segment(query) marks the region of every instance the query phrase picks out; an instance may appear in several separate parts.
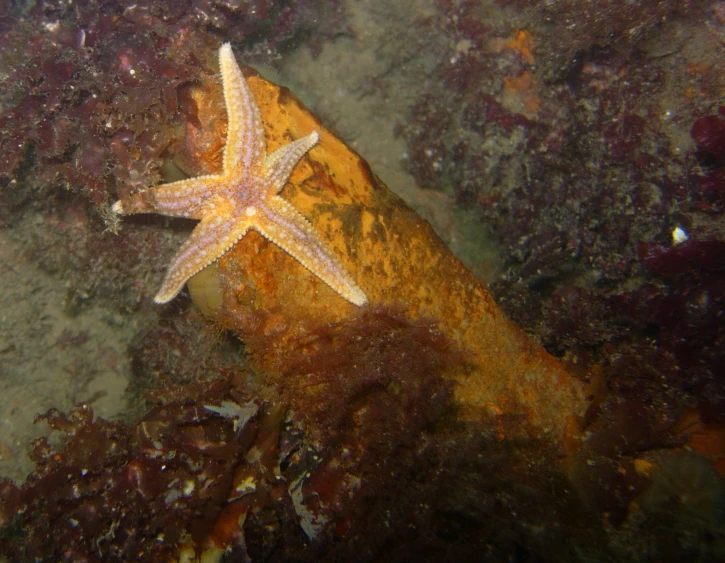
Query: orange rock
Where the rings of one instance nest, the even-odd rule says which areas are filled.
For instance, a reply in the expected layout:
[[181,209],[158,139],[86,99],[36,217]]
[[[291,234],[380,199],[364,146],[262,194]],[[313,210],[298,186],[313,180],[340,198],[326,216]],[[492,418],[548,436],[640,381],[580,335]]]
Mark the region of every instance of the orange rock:
[[[455,396],[462,406],[461,415],[474,420],[482,413],[500,412],[526,418],[529,432],[562,445],[566,426],[585,410],[585,402],[580,383],[572,378],[562,365],[505,318],[485,288],[444,245],[432,228],[376,177],[366,162],[320,123],[291,93],[245,70],[265,123],[268,153],[317,129],[321,140],[297,166],[281,195],[307,218],[356,280],[371,301],[366,307],[392,306],[403,309],[407,318],[435,320],[444,336],[467,353],[468,360],[445,375],[456,379]],[[194,299],[245,342],[262,371],[284,376],[279,370],[285,356],[304,353],[306,339],[318,328],[353,321],[360,312],[357,307],[347,302],[285,252],[255,232],[250,232],[209,271],[188,283]],[[198,171],[215,171],[219,150],[187,148],[185,152],[202,158]],[[223,103],[214,88],[201,87],[205,95],[216,99],[217,112],[223,112]],[[197,133],[186,142],[201,139],[205,148],[213,146],[203,134]]]
[[502,105],[510,111],[518,113],[523,113],[529,116],[535,115],[538,111],[541,105],[541,101],[537,94],[536,80],[531,72],[526,71],[515,77],[505,77],[503,81],[504,90],[503,95]]
[[507,45],[510,48],[518,51],[527,62],[529,64],[534,64],[534,58],[532,52],[533,40],[531,34],[525,30],[519,30],[516,34],[515,38],[510,41]]
[[721,474],[725,476],[725,424],[717,422],[706,423],[702,421],[700,413],[697,409],[689,408],[683,412],[681,417],[674,429],[674,433],[682,438],[687,444],[693,450],[713,460],[716,468]]
[[638,475],[646,477],[650,476],[654,467],[652,463],[644,459],[638,458],[633,461],[634,468]]

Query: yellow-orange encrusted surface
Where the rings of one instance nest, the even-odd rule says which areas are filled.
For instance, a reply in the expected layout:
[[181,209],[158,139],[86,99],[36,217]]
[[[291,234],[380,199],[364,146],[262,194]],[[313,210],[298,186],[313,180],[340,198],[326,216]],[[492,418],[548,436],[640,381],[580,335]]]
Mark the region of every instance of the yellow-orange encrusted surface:
[[[322,125],[291,93],[243,69],[261,112],[269,152],[316,129],[321,139],[298,164],[280,195],[308,220],[370,300],[364,307],[394,306],[402,309],[410,319],[424,318],[438,323],[444,335],[469,354],[466,362],[446,375],[456,379],[455,397],[463,404],[462,416],[475,417],[477,412],[523,415],[536,435],[548,435],[555,442],[561,442],[566,428],[585,406],[581,385],[558,362],[504,317],[488,292],[439,239],[430,226],[376,178],[365,161]],[[262,369],[275,372],[286,354],[304,354],[305,340],[313,331],[360,315],[358,307],[346,301],[284,251],[252,230],[214,266],[219,273],[189,282],[194,299],[201,304],[217,300],[221,291],[222,304],[209,308],[221,323],[230,327],[245,341]],[[210,169],[220,159],[212,149],[207,154]],[[217,96],[211,88],[206,95]]]

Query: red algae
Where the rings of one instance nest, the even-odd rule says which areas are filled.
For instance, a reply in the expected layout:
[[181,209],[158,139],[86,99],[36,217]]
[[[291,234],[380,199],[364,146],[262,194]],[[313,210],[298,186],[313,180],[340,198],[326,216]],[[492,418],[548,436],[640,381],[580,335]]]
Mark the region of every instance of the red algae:
[[[548,3],[515,2],[517,14],[498,20],[478,14],[472,2],[440,2],[441,18],[423,25],[445,29],[453,44],[462,39],[473,42],[442,64],[421,90],[412,116],[396,129],[408,143],[409,170],[423,187],[453,192],[460,207],[476,210],[499,244],[504,274],[490,284],[491,292],[506,314],[541,339],[547,350],[574,363],[599,391],[583,422],[585,442],[569,461],[572,480],[586,502],[617,526],[630,526],[638,498],[649,482],[633,468],[638,455],[685,442],[671,430],[689,408],[719,424],[725,411],[724,351],[725,272],[722,222],[724,185],[723,111],[718,108],[723,85],[719,47],[708,35],[711,24],[723,31],[722,7],[699,2],[648,1],[635,3],[605,2],[593,12],[587,2],[571,1]],[[525,110],[523,92],[539,101],[535,112]],[[709,543],[703,553],[717,553],[717,548]],[[518,39],[522,29],[531,36],[524,42]],[[529,83],[519,80],[531,72]]]
[[[15,559],[41,558],[84,560],[172,560],[182,551],[224,549],[240,560],[393,561],[435,553],[443,560],[465,560],[485,550],[496,560],[515,548],[536,557],[559,552],[564,532],[572,549],[585,549],[598,535],[585,525],[587,512],[568,489],[549,445],[537,440],[503,441],[498,431],[503,422],[508,433],[525,421],[485,415],[477,423],[458,419],[450,381],[441,376],[442,371],[462,360],[459,351],[426,321],[409,322],[400,312],[380,309],[342,327],[321,328],[311,336],[304,357],[289,356],[281,367],[283,377],[262,391],[245,372],[227,373],[224,379],[157,388],[147,395],[154,407],[134,424],[95,419],[90,408],[83,404],[67,415],[52,410],[42,417],[62,438],[58,447],[41,438],[32,446],[37,469],[22,486],[0,483],[5,501],[0,509],[0,552]],[[548,534],[531,533],[544,526]]]
[[725,158],[725,108],[719,107],[719,115],[709,115],[699,118],[694,122],[690,131],[691,138],[697,143],[699,149],[708,153],[719,160]]
[[[229,560],[301,561],[552,560],[690,557],[722,559],[721,479],[708,457],[722,456],[725,280],[725,256],[721,225],[725,187],[725,122],[717,98],[722,90],[721,66],[695,57],[686,40],[706,12],[716,33],[723,33],[722,7],[694,1],[605,2],[596,14],[586,2],[494,2],[520,13],[505,22],[489,17],[488,4],[439,0],[437,13],[420,20],[421,30],[445,32],[456,47],[413,95],[420,95],[412,119],[396,128],[408,144],[409,168],[421,186],[452,191],[460,205],[477,210],[509,258],[491,291],[504,310],[588,383],[591,405],[579,421],[583,433],[568,434],[567,458],[551,440],[531,433],[531,421],[517,410],[457,400],[470,384],[471,354],[425,314],[413,321],[399,306],[377,306],[316,325],[302,324],[284,350],[264,349],[264,339],[291,327],[282,314],[248,316],[252,360],[268,369],[250,372],[238,346],[205,325],[184,295],[141,328],[130,348],[137,394],[145,392],[147,411],[133,420],[111,422],[94,417],[89,405],[41,416],[57,439],[41,438],[31,446],[36,469],[22,485],[0,479],[0,554],[13,560],[165,561],[184,553],[223,550]],[[36,211],[52,224],[52,233],[33,240],[36,259],[68,275],[70,313],[93,295],[133,312],[149,301],[141,275],[179,244],[173,235],[161,235],[155,219],[143,218],[114,238],[101,234],[108,201],[159,181],[172,162],[191,175],[210,168],[188,144],[209,118],[195,93],[217,70],[213,54],[221,41],[243,39],[234,47],[251,63],[270,60],[302,36],[317,53],[324,38],[344,32],[342,3],[271,0],[180,2],[110,0],[79,5],[35,2],[23,16],[8,3],[0,6],[0,61],[8,71],[0,97],[0,221],[9,225]],[[274,294],[285,281],[253,269],[246,283]],[[73,347],[88,335],[68,331],[54,344]],[[254,239],[252,251],[270,255],[263,241]],[[315,192],[307,187],[296,194],[305,202]],[[551,389],[523,390],[535,398]],[[677,226],[688,240],[672,241]],[[234,296],[254,295],[243,287]]]
[[96,560],[162,560],[177,555],[181,546],[206,537],[228,494],[234,468],[242,459],[251,438],[245,425],[218,415],[203,406],[227,400],[244,401],[241,392],[222,382],[202,383],[185,389],[185,393],[195,393],[198,402],[169,398],[148,413],[134,426],[94,418],[92,408],[82,404],[66,416],[52,409],[40,418],[62,437],[61,446],[51,446],[47,439],[41,438],[33,445],[32,454],[37,467],[24,486],[14,488],[4,481],[5,501],[0,512],[3,534],[0,540],[0,552],[17,560],[39,559]]

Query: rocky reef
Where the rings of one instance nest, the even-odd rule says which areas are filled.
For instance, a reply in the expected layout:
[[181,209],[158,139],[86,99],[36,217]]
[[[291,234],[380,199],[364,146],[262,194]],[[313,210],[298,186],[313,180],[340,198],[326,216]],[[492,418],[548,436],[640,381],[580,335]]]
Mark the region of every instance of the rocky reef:
[[487,7],[474,2],[440,2],[442,16],[419,21],[422,30],[445,26],[455,43],[455,52],[420,96],[411,119],[398,128],[409,149],[409,169],[421,186],[452,193],[460,206],[474,210],[496,241],[503,262],[488,270],[491,293],[504,311],[555,355],[588,367],[596,398],[587,419],[591,443],[610,444],[597,455],[587,446],[580,473],[611,484],[595,494],[615,524],[624,517],[638,487],[625,478],[615,487],[617,466],[611,456],[624,461],[628,443],[647,449],[674,439],[668,433],[682,428],[696,410],[698,431],[711,436],[691,445],[719,460],[725,381],[721,375],[723,360],[724,261],[721,130],[722,59],[717,48],[725,26],[722,3],[650,1],[633,3],[605,1],[593,12],[584,1],[520,2],[492,18]]
[[[17,552],[32,544],[43,557],[58,554],[56,543],[44,544],[42,538],[63,537],[74,560],[111,554],[115,557],[170,556],[190,548],[199,552],[234,550],[255,561],[260,550],[282,559],[298,554],[305,536],[315,547],[300,552],[312,559],[355,553],[365,561],[407,553],[414,543],[400,542],[394,532],[371,532],[380,525],[395,487],[403,494],[396,505],[411,511],[395,520],[426,528],[439,503],[429,504],[430,514],[413,509],[418,494],[404,486],[411,471],[449,473],[452,480],[472,478],[469,469],[456,476],[449,459],[473,455],[480,448],[522,445],[499,461],[501,471],[526,459],[544,466],[558,489],[565,481],[561,458],[585,408],[581,384],[502,315],[487,292],[440,241],[431,228],[375,178],[365,163],[330,133],[289,93],[253,75],[248,81],[262,112],[270,151],[285,138],[314,126],[322,140],[296,170],[283,194],[337,249],[356,248],[346,261],[371,301],[360,310],[340,297],[278,247],[251,233],[199,279],[190,281],[191,295],[218,324],[237,333],[246,345],[261,383],[232,386],[231,374],[219,382],[155,391],[156,407],[132,426],[93,420],[91,409],[83,407],[67,418],[54,411],[45,415],[53,428],[66,434],[64,448],[55,451],[44,438],[35,445],[36,474],[18,490],[6,483],[5,527],[19,529],[8,545]],[[187,138],[184,153],[195,153],[200,167],[212,168],[218,161],[218,145],[206,143],[203,129]],[[426,495],[441,495],[437,476],[419,481]],[[109,526],[88,530],[89,513],[110,517]],[[270,536],[255,529],[267,517],[276,519],[278,531]],[[206,108],[205,96],[219,97],[213,88],[201,87],[192,95]],[[138,526],[143,532],[130,538],[116,532],[112,526]],[[490,532],[480,529],[463,551],[482,545]],[[131,489],[152,505],[139,514],[137,498],[121,495]],[[58,520],[57,513],[74,505],[68,520]],[[424,457],[433,459],[428,469],[418,449],[426,444]],[[107,547],[98,541],[99,534],[109,535]],[[56,479],[65,479],[67,485],[56,491]],[[473,494],[484,485],[478,483],[463,495]],[[217,120],[210,119],[210,136],[216,131]]]
[[[269,63],[297,41],[316,56],[338,36],[357,39],[352,8],[345,2],[129,2],[110,0],[94,3],[33,2],[0,5],[0,149],[0,217],[4,230],[22,232],[26,256],[66,281],[65,311],[72,316],[92,302],[106,304],[138,323],[127,353],[132,369],[130,413],[112,422],[93,415],[93,397],[65,414],[53,408],[36,419],[50,430],[29,447],[35,469],[22,484],[0,479],[0,555],[11,561],[247,561],[566,560],[719,560],[725,552],[723,345],[725,246],[722,235],[725,127],[716,41],[725,30],[722,2],[605,2],[596,14],[583,2],[433,1],[404,37],[411,43],[435,33],[438,60],[413,93],[412,114],[397,117],[408,169],[420,186],[449,195],[490,230],[502,261],[484,266],[489,286],[467,270],[425,222],[385,186],[368,164],[289,92],[243,69],[262,112],[269,151],[317,129],[321,140],[298,165],[281,195],[306,217],[366,293],[370,302],[361,308],[348,303],[273,243],[252,232],[218,261],[189,281],[189,293],[160,308],[150,302],[169,257],[194,225],[147,216],[127,220],[117,235],[110,202],[161,181],[219,171],[226,127],[214,52],[230,39],[241,62]],[[385,98],[392,73],[369,78]],[[17,349],[0,345],[0,360]]]

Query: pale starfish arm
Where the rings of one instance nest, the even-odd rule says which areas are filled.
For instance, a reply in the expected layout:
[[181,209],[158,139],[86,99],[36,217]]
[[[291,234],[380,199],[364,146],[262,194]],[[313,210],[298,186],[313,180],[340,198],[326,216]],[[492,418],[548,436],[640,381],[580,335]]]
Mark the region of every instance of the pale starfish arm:
[[263,164],[266,151],[265,134],[260,114],[259,109],[236,61],[230,44],[225,42],[220,49],[219,59],[228,120],[227,140],[224,151],[224,171],[229,172],[234,171],[239,178],[257,170]]
[[244,236],[249,228],[248,220],[228,215],[210,215],[200,222],[172,260],[166,276],[158,293],[153,300],[157,303],[165,303],[173,299],[183,287],[188,279],[216,260]]
[[308,152],[319,140],[318,132],[314,131],[303,138],[291,142],[279,148],[265,158],[265,170],[266,178],[272,193],[276,194],[283,188],[290,176],[292,171],[304,154]]
[[203,176],[166,184],[134,194],[115,203],[112,208],[117,214],[155,213],[168,216],[201,219],[203,214],[204,204],[212,196],[214,183],[219,181],[219,176]]
[[297,259],[301,264],[318,277],[344,298],[356,305],[360,306],[368,302],[367,298],[338,259],[322,242],[319,235],[307,220],[288,203],[278,196],[273,196],[266,207],[257,211],[257,218],[252,227]]

